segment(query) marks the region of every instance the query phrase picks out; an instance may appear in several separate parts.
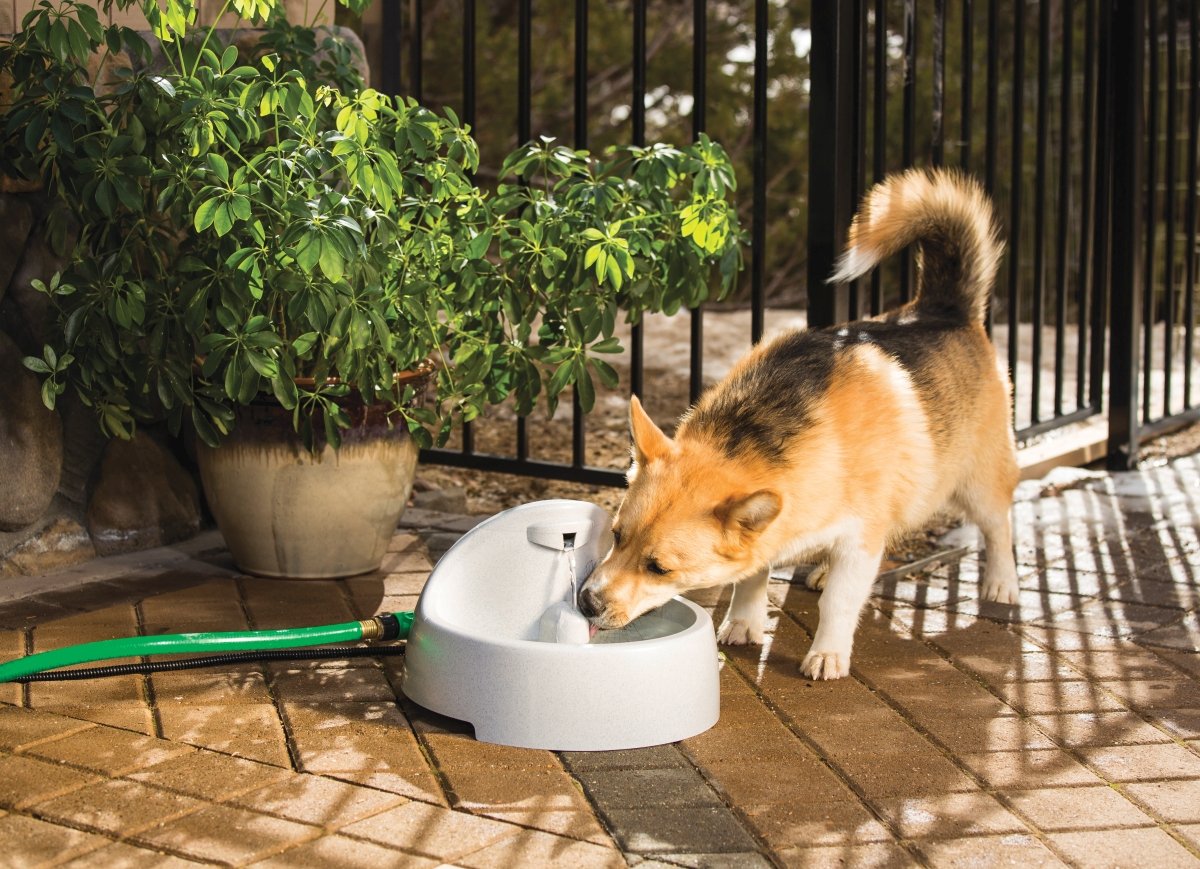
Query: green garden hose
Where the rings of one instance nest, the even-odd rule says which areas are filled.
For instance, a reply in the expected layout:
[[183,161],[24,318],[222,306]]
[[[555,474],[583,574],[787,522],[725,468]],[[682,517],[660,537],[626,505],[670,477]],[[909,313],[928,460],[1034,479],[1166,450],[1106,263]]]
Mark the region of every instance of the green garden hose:
[[192,633],[132,637],[91,642],[38,653],[0,665],[0,683],[9,682],[49,670],[96,661],[159,654],[181,654],[218,651],[223,652],[288,649],[329,644],[406,639],[412,623],[413,612],[381,613],[372,619],[323,626],[270,630]]

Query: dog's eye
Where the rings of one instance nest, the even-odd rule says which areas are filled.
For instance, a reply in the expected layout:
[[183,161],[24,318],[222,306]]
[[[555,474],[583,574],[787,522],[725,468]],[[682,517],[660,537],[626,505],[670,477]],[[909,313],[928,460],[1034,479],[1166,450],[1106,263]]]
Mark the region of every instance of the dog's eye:
[[670,573],[670,571],[659,564],[656,559],[650,558],[646,564],[646,569],[651,573],[660,576],[664,576]]
[[621,540],[621,532],[617,529],[612,529],[613,541],[614,546],[620,546]]

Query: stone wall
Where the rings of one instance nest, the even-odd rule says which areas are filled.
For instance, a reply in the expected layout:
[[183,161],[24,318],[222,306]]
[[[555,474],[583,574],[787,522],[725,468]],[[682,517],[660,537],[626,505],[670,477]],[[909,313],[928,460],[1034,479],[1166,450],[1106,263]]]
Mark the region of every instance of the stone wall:
[[[34,279],[46,282],[65,264],[52,251],[45,237],[43,200],[36,184],[0,176],[0,576],[43,573],[94,557],[167,544],[196,534],[205,516],[196,468],[183,444],[160,428],[142,425],[133,441],[107,440],[99,430],[94,414],[68,389],[52,412],[42,402],[39,378],[21,364],[23,356],[39,356],[53,320],[49,299],[32,287]],[[335,28],[339,35],[362,48],[355,34],[342,28]]]
[[194,475],[179,459],[182,449],[162,432],[143,428],[131,442],[105,441],[91,412],[68,390],[52,412],[42,402],[39,378],[22,365],[22,356],[39,355],[52,321],[48,298],[33,288],[34,279],[48,280],[62,265],[42,236],[42,203],[38,191],[8,192],[24,186],[7,181],[0,195],[0,553],[0,575],[43,572],[100,555],[164,544],[193,535],[201,528],[201,501]]

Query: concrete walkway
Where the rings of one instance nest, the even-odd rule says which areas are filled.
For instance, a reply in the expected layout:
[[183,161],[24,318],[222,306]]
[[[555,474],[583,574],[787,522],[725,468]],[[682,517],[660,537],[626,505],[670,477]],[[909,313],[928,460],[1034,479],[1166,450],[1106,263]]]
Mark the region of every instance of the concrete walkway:
[[[817,597],[797,581],[773,581],[771,631],[765,647],[728,650],[722,667],[722,719],[712,730],[676,745],[626,752],[561,754],[480,744],[459,724],[412,706],[398,691],[399,659],[277,663],[79,682],[0,685],[0,864],[109,867],[205,864],[282,866],[902,866],[1200,866],[1200,458],[1190,457],[1154,470],[1113,476],[1066,472],[1023,486],[1015,512],[1023,593],[1020,609],[977,603],[977,556],[911,575],[885,575],[858,633],[852,678],[812,684],[797,669],[815,626]],[[63,574],[0,583],[0,660],[72,643],[132,634],[331,623],[414,606],[435,554],[472,523],[468,518],[410,511],[380,573],[338,582],[278,582],[238,575],[214,533],[178,547],[96,562]],[[700,596],[720,616],[729,593]]]

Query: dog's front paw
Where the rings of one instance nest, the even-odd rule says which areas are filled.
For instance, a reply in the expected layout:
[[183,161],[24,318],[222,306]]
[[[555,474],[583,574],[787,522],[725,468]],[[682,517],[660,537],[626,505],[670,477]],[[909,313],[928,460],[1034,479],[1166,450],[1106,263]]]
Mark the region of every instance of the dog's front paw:
[[995,602],[1008,605],[1014,605],[1019,603],[1019,591],[1015,584],[986,582],[981,588],[980,597],[983,602]]
[[848,676],[850,672],[850,654],[832,651],[820,651],[812,650],[805,657],[800,667],[802,674],[814,680],[829,680],[841,678]]
[[1015,570],[1009,572],[1005,571],[987,572],[980,588],[980,600],[987,602],[995,602],[1010,605],[1019,604],[1019,589]]
[[822,562],[812,569],[806,577],[805,582],[806,587],[811,590],[818,591],[823,590],[825,586],[829,570],[828,562]]
[[743,645],[752,644],[759,645],[763,643],[764,633],[762,625],[753,623],[745,619],[735,618],[726,618],[720,626],[717,632],[717,639],[719,643],[727,645]]

